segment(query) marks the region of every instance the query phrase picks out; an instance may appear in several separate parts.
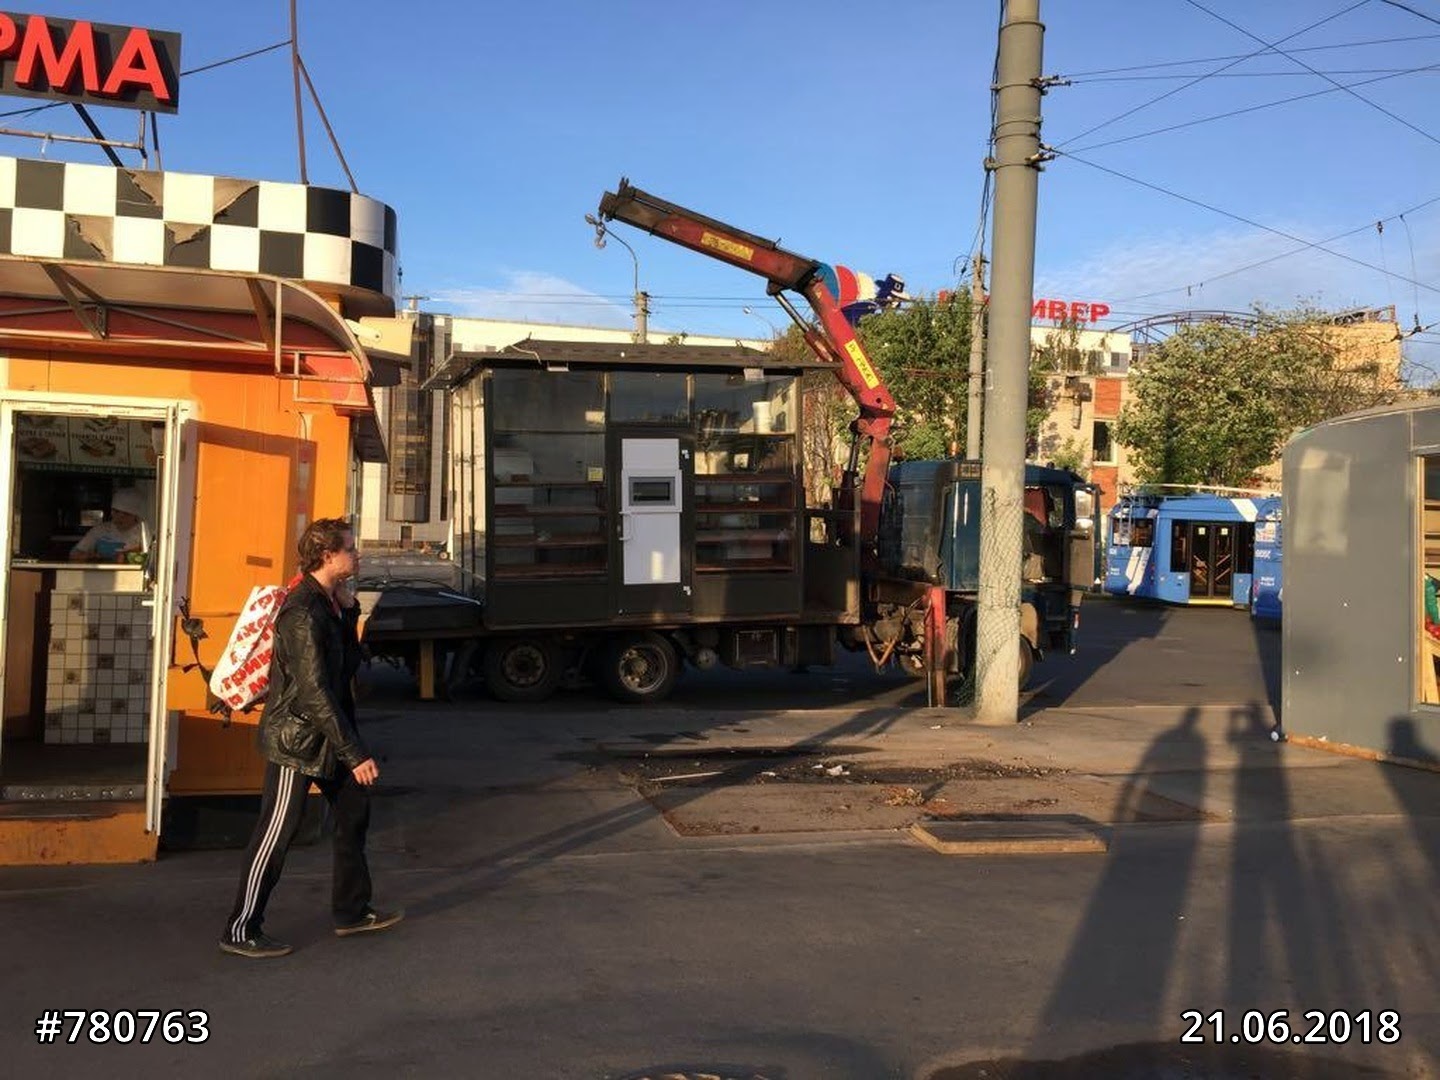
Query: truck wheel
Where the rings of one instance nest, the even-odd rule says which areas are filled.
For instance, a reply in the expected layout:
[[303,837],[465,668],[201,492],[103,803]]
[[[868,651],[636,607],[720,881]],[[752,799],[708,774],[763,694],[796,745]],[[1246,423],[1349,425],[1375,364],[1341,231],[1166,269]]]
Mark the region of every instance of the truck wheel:
[[1019,689],[1024,690],[1030,679],[1034,665],[1034,653],[1028,640],[1022,634],[1019,644]]
[[649,703],[662,701],[670,695],[680,675],[680,660],[675,646],[666,638],[653,631],[621,635],[605,653],[602,670],[603,680],[610,694],[618,700],[629,703]]
[[485,650],[483,667],[486,683],[493,695],[500,700],[511,702],[538,702],[549,698],[559,684],[563,673],[559,650],[546,638],[522,636],[499,638],[489,643]]

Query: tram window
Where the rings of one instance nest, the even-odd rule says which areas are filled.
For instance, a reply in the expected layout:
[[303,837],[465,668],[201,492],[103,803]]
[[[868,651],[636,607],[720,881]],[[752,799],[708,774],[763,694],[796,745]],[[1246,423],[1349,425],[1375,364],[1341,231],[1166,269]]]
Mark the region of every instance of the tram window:
[[1171,572],[1188,573],[1190,566],[1189,538],[1190,534],[1190,521],[1174,521],[1171,527],[1171,551],[1170,568]]
[[1153,547],[1154,537],[1154,520],[1149,518],[1134,519],[1131,524],[1131,536],[1130,543],[1132,547]]
[[1252,574],[1254,566],[1255,527],[1253,523],[1243,522],[1237,526],[1237,533],[1236,572],[1243,574]]

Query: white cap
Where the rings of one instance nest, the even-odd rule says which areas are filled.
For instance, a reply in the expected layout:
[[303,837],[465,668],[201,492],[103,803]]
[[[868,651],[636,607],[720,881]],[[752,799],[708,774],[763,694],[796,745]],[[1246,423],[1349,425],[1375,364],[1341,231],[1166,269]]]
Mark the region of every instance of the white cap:
[[138,518],[144,518],[145,501],[139,492],[133,488],[120,488],[113,493],[110,503],[111,510],[127,513]]

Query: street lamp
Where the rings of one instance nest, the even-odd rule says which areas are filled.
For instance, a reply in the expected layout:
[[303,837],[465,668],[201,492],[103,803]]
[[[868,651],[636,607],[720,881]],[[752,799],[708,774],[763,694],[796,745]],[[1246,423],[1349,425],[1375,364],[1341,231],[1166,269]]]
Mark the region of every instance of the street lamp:
[[744,313],[761,321],[768,327],[772,335],[772,340],[777,339],[782,335],[777,326],[767,318],[757,312],[749,306],[742,307]]
[[648,294],[640,290],[638,258],[632,247],[621,237],[609,233],[605,224],[593,215],[587,213],[583,219],[595,228],[594,243],[597,249],[603,249],[606,245],[607,238],[612,238],[621,243],[631,256],[634,270],[633,293],[634,316],[635,326],[632,337],[636,343],[643,344],[648,343]]

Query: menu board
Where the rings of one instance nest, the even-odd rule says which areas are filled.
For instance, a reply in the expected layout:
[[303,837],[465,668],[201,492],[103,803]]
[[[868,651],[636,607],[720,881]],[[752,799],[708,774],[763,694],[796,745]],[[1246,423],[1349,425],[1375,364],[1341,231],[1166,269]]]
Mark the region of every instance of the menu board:
[[154,472],[157,457],[152,422],[97,416],[68,416],[20,413],[16,415],[16,457],[20,463],[35,468],[112,472]]

